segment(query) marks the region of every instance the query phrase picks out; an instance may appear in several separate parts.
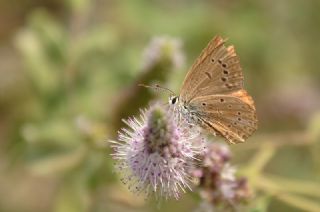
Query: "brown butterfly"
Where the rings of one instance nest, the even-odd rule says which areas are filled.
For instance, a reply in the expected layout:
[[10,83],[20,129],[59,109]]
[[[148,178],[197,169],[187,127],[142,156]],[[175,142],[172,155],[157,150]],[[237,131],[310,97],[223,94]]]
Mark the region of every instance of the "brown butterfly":
[[257,120],[256,111],[253,100],[243,87],[243,76],[239,58],[235,52],[234,46],[224,46],[225,42],[219,35],[211,40],[206,48],[202,52],[188,72],[183,83],[179,96],[173,96],[169,98],[169,103],[174,106],[175,110],[190,123],[198,125],[202,128],[215,135],[217,134],[223,137],[231,144],[243,142],[257,129]]

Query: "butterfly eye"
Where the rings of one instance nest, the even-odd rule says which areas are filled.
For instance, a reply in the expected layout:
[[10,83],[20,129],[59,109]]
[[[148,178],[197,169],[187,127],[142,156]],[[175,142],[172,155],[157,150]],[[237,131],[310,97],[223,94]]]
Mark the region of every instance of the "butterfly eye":
[[177,97],[174,97],[171,102],[173,103],[171,104],[175,104],[177,100]]

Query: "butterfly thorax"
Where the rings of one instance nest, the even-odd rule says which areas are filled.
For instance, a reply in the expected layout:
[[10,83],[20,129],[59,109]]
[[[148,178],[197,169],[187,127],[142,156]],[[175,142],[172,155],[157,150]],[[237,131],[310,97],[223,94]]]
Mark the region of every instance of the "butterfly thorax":
[[195,124],[199,124],[199,111],[196,110],[196,108],[194,108],[185,101],[181,100],[182,99],[178,96],[173,96],[169,98],[169,103],[175,114],[178,118],[179,120],[183,119],[188,122],[188,123],[193,125]]

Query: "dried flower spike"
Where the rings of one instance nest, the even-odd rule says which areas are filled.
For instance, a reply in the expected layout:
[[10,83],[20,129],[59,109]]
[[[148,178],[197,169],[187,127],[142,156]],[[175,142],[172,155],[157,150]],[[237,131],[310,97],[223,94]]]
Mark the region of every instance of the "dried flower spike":
[[235,210],[241,206],[250,199],[252,195],[247,182],[246,178],[237,178],[235,175],[236,170],[234,167],[230,166],[229,161],[231,157],[231,153],[229,149],[226,145],[217,143],[211,143],[208,147],[208,149],[205,154],[202,158],[202,164],[197,168],[192,171],[192,175],[198,179],[198,186],[202,197],[205,202],[209,203],[214,209],[218,211],[220,210],[224,211],[228,209],[232,211]]
[[144,192],[148,195],[153,192],[158,196],[168,198],[173,197],[178,199],[181,193],[190,188],[189,184],[191,180],[188,171],[193,165],[193,161],[196,155],[200,154],[203,150],[204,146],[199,144],[195,145],[194,142],[200,142],[198,130],[190,127],[182,122],[177,122],[171,112],[159,105],[154,105],[147,111],[142,112],[140,119],[135,118],[124,121],[130,129],[122,129],[119,133],[118,141],[112,141],[114,150],[113,156],[116,161],[116,169],[123,174],[122,180],[133,192],[140,193]]

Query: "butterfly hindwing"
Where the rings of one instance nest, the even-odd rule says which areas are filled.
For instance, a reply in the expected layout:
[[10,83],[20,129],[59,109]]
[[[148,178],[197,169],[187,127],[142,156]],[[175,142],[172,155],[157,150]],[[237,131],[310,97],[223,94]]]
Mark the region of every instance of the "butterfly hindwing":
[[253,105],[253,102],[251,98],[244,90],[240,90],[230,95],[214,95],[198,97],[194,98],[190,103],[190,108],[193,108],[196,112],[200,121],[200,125],[209,131],[213,132],[217,132],[224,137],[231,143],[237,143],[242,142],[250,136],[257,128],[257,122],[256,111]]

